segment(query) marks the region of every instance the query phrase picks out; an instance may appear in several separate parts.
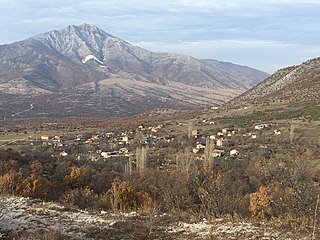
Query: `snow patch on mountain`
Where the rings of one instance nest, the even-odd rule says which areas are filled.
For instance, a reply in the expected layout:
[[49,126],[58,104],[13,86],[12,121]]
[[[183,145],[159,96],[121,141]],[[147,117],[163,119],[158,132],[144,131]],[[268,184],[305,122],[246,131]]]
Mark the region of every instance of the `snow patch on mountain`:
[[92,59],[96,61],[97,62],[102,65],[104,63],[98,59],[98,58],[93,55],[87,55],[82,61],[82,63],[86,63],[88,61]]

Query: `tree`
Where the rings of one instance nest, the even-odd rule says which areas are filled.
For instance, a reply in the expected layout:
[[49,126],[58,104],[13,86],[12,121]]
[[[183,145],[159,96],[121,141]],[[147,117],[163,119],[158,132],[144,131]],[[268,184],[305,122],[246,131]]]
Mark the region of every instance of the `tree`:
[[132,155],[130,155],[126,164],[125,165],[125,174],[128,179],[131,177],[132,173],[132,164],[133,162]]
[[189,175],[192,162],[193,162],[193,159],[191,155],[190,150],[189,148],[185,148],[183,152],[181,153],[182,152],[177,153],[176,158],[176,162],[177,170],[187,175]]
[[41,176],[32,175],[22,181],[21,187],[22,189],[22,196],[27,197],[37,198],[44,199],[46,200],[48,197],[48,193],[50,192],[51,186],[50,182],[43,177]]
[[13,172],[11,169],[10,171],[2,176],[0,176],[0,192],[10,194],[16,194],[18,193],[20,188],[21,178],[22,177],[20,172]]
[[86,187],[83,188],[81,188],[71,189],[66,192],[60,197],[60,201],[65,204],[71,206],[76,206],[83,209],[95,207],[98,197],[90,188]]
[[148,164],[148,147],[140,146],[142,147],[137,147],[136,152],[136,168],[141,176],[142,173],[143,174]]
[[72,167],[71,170],[70,174],[66,176],[65,177],[63,181],[65,185],[71,188],[77,188],[86,186],[89,182],[91,178],[91,172],[89,167],[85,166],[82,166],[78,167]]
[[121,181],[120,179],[116,178],[112,184],[112,185],[108,192],[110,197],[111,206],[113,210],[118,211],[118,210],[123,211],[132,210],[137,209],[137,204],[134,193],[133,188],[125,181]]
[[32,174],[38,176],[42,175],[44,169],[41,163],[42,162],[37,161],[39,160],[33,160],[35,161],[31,161],[29,164],[29,166],[31,173]]
[[265,186],[261,186],[258,192],[250,194],[250,211],[252,212],[253,216],[256,216],[262,219],[264,219],[271,216],[271,210],[272,197]]

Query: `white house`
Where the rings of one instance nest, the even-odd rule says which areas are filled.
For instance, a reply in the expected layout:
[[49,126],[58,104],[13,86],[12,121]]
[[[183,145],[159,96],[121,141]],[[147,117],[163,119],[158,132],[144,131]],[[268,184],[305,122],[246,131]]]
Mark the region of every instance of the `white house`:
[[274,134],[277,135],[281,135],[281,131],[276,129],[275,131],[274,129]]
[[238,150],[234,149],[233,148],[230,152],[230,156],[234,157],[238,155],[239,155],[240,152]]
[[68,156],[68,153],[64,151],[63,151],[58,154],[63,157],[64,157]]
[[260,125],[256,125],[255,128],[257,130],[261,130],[261,129],[269,127],[269,125],[267,124],[258,124]]
[[215,135],[211,135],[210,134],[209,139],[214,140],[216,139]]
[[198,143],[196,147],[197,148],[201,149],[205,149],[207,147],[205,145]]
[[229,133],[228,132],[228,130],[229,129],[226,128],[222,129],[222,133],[225,134]]
[[126,135],[122,137],[122,142],[126,143],[124,144],[128,143],[129,140],[128,135],[127,137]]
[[216,146],[219,147],[223,147],[223,139],[221,138],[219,138],[216,143]]

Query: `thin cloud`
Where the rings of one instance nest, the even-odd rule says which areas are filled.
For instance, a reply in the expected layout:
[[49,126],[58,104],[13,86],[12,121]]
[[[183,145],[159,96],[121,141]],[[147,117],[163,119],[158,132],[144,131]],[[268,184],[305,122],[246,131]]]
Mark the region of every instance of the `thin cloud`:
[[[283,62],[293,60],[292,52],[296,52],[290,46],[297,46],[299,50],[297,54],[301,54],[301,60],[305,56],[311,56],[302,51],[304,46],[312,53],[314,46],[320,42],[320,14],[320,1],[316,0],[180,0],[173,1],[165,0],[160,1],[152,0],[109,0],[105,1],[99,0],[66,0],[62,1],[50,0],[45,1],[31,0],[0,0],[0,21],[3,25],[0,29],[0,42],[7,43],[24,39],[28,37],[55,29],[61,29],[71,24],[79,25],[85,22],[95,25],[114,35],[131,42],[165,42],[167,51],[183,53],[195,56],[204,56],[208,58],[213,58],[248,63],[252,63],[245,60],[247,52],[255,52],[260,56],[265,56],[265,68],[260,63],[259,68],[263,69],[272,69],[269,62],[276,62],[281,58]],[[270,51],[265,55],[263,51]],[[254,57],[253,53],[247,57]],[[238,44],[234,39],[240,40]]]
[[181,41],[175,44],[164,42],[136,42],[134,44],[156,52],[174,52],[187,55],[190,55],[200,59],[205,59],[209,58],[246,65],[272,73],[282,67],[299,64],[308,59],[316,57],[320,55],[320,48],[316,45],[290,44],[278,42],[270,42],[262,40],[247,40],[247,41],[235,39],[236,40],[222,40],[208,41],[186,42]]

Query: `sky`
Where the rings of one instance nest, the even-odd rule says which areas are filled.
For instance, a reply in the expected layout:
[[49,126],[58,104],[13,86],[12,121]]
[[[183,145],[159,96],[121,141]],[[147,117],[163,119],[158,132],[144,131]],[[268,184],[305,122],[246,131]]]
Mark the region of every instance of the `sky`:
[[62,29],[69,25],[93,24],[109,33],[122,39],[151,51],[162,52],[174,52],[204,59],[208,58],[235,63],[252,67],[271,73],[283,67],[299,64],[311,58],[320,57],[320,0],[155,0],[48,0],[0,0],[0,44],[12,43],[45,32]]

